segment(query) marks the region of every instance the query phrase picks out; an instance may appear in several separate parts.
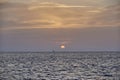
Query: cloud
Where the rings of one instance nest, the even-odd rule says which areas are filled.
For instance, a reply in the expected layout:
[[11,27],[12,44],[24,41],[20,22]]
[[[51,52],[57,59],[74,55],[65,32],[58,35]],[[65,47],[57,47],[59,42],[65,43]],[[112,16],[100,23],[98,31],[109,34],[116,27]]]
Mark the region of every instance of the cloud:
[[102,7],[98,7],[83,5],[72,5],[56,3],[52,2],[34,3],[22,3],[4,2],[4,4],[9,4],[7,5],[2,7],[2,9],[0,12],[2,15],[2,19],[0,19],[0,24],[2,23],[3,28],[8,28],[3,30],[7,30],[24,29],[48,28],[85,28],[90,27],[111,26],[111,27],[115,26],[119,26],[119,19],[117,19],[117,15],[119,14],[119,5],[112,6]]
[[94,10],[92,11],[93,10],[87,12],[96,13],[100,13],[102,11],[98,10]]
[[119,17],[120,11],[120,6],[118,5],[110,5],[112,6],[108,6],[104,8],[103,12],[98,14],[97,16],[96,14],[93,20],[93,21],[97,21],[95,22],[99,24],[99,25],[103,25],[116,26],[120,26],[119,21],[120,23],[120,15]]
[[81,8],[92,7],[90,6],[77,6],[73,5],[75,6],[71,5],[70,6],[62,4],[61,4],[49,2],[45,2],[41,3],[37,5],[37,4],[33,6],[31,6],[27,9],[32,10],[42,8]]

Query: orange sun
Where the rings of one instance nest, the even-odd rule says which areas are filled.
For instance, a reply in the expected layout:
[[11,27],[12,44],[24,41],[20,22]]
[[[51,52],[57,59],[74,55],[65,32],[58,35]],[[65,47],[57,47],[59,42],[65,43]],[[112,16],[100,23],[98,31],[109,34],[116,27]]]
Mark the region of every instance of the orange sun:
[[60,48],[63,49],[65,48],[65,45],[61,45]]

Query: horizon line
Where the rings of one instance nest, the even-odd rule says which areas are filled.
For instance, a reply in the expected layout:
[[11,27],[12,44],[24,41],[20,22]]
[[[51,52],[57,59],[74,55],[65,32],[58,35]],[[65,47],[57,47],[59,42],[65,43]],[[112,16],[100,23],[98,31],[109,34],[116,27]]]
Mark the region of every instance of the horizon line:
[[66,53],[71,53],[71,52],[75,53],[79,53],[80,52],[80,53],[85,52],[83,53],[88,52],[95,52],[93,53],[98,52],[111,52],[109,53],[114,52],[120,53],[120,51],[58,51],[53,50],[51,51],[0,51],[0,53],[18,53],[16,52],[21,53],[47,53],[45,52],[52,53],[63,53],[61,52]]

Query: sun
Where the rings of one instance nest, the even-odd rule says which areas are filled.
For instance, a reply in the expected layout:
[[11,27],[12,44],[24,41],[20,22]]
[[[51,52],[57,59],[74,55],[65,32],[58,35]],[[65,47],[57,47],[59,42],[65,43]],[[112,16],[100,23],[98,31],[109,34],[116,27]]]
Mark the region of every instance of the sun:
[[65,48],[65,45],[61,45],[60,48],[63,49]]

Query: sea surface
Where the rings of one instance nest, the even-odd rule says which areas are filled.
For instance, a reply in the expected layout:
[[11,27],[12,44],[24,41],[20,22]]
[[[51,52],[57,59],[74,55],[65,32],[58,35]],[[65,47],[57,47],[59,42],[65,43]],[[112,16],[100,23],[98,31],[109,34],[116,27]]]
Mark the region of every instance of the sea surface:
[[118,52],[26,52],[28,53],[20,52],[9,53],[5,52],[7,53],[0,53],[0,80],[120,80],[120,53]]

